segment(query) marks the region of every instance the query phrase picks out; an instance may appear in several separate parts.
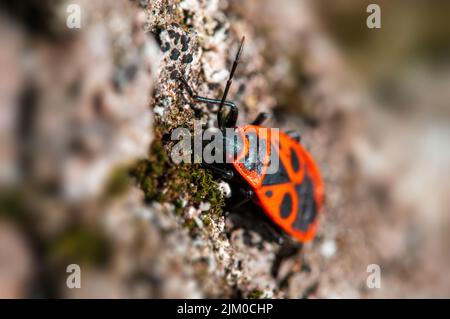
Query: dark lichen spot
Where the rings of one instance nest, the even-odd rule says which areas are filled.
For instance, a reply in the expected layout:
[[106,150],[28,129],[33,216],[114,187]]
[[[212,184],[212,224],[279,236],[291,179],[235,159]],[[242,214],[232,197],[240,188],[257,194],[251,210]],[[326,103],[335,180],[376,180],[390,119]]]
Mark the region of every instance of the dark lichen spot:
[[192,54],[185,54],[182,59],[182,62],[185,63],[191,63],[193,60]]
[[170,48],[170,44],[169,42],[165,42],[161,47],[161,49],[163,52],[167,52]]
[[188,50],[189,46],[190,38],[187,36],[183,34],[182,36],[181,34],[181,41],[182,47],[181,51],[185,52],[186,51]]
[[193,27],[193,23],[192,14],[189,10],[183,9],[182,12],[183,19],[182,20],[182,24],[186,27],[191,28]]
[[178,44],[180,38],[180,34],[176,32],[173,30],[169,30],[168,33],[170,38],[173,39],[174,39],[174,44]]
[[154,30],[149,33],[148,32],[148,36],[153,38],[157,43],[160,48],[162,45],[161,32],[164,31],[160,28],[155,28]]
[[172,60],[177,60],[179,58],[180,54],[179,50],[175,49],[174,48],[171,52],[170,57]]
[[168,30],[169,37],[173,39],[173,37],[174,39],[177,33],[173,30]]
[[177,45],[178,45],[179,39],[180,39],[180,35],[178,34],[177,33],[174,40],[174,44]]
[[125,75],[128,81],[133,81],[138,71],[138,66],[135,64],[129,64],[125,69]]
[[179,72],[177,70],[173,70],[170,75],[170,77],[173,81],[174,80],[179,78]]

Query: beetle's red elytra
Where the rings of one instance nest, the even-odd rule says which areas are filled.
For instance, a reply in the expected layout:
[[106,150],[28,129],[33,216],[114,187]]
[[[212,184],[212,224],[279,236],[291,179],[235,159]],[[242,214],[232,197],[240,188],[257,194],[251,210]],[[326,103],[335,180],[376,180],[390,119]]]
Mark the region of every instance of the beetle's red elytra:
[[[261,159],[267,165],[261,170],[249,170],[239,156],[232,164],[236,172],[248,183],[255,195],[254,201],[261,206],[263,210],[273,222],[283,229],[288,234],[302,242],[310,241],[316,234],[318,215],[323,206],[324,188],[321,176],[318,168],[311,156],[301,145],[298,141],[285,134],[280,132],[276,138],[273,134],[270,138],[267,157],[275,156],[279,159],[278,170],[271,174],[266,174],[268,160]],[[258,139],[258,145],[262,145],[260,139],[267,139],[267,134],[259,135],[261,126],[247,125],[236,129],[242,132],[243,136],[247,136],[255,131]],[[248,143],[244,143],[243,155],[256,150]]]
[[[259,205],[267,216],[286,233],[301,242],[307,242],[314,238],[317,230],[319,213],[322,211],[324,199],[324,184],[318,167],[312,157],[300,143],[300,135],[296,132],[290,132],[268,135],[267,128],[262,126],[263,122],[271,116],[266,113],[260,113],[250,125],[236,126],[238,115],[238,109],[233,102],[226,99],[242,50],[244,38],[242,38],[237,54],[232,66],[222,99],[215,99],[203,97],[196,95],[182,75],[180,79],[189,94],[195,101],[219,105],[218,116],[219,129],[233,128],[240,137],[239,145],[230,149],[234,150],[239,149],[239,154],[232,159],[231,163],[216,165],[203,163],[205,167],[210,169],[223,179],[238,181],[240,186],[239,193],[244,197],[240,204],[250,200]],[[260,159],[259,165],[248,165],[244,159],[259,151],[255,145],[266,144],[266,154]],[[278,160],[278,168],[275,172],[267,173],[270,161],[273,157]],[[252,139],[258,143],[250,143],[248,139]],[[230,140],[226,140],[223,144],[229,144]]]

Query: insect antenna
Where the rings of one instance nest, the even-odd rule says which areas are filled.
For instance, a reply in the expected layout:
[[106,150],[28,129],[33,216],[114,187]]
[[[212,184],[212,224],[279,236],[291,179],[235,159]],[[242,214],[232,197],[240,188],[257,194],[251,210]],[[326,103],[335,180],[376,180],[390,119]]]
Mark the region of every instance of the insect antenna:
[[230,73],[224,92],[219,108],[219,113],[220,113],[225,103],[228,92],[232,83],[232,79],[234,75],[236,69],[239,63],[239,61],[243,46],[245,40],[245,36],[243,36],[241,40],[239,48],[232,66]]

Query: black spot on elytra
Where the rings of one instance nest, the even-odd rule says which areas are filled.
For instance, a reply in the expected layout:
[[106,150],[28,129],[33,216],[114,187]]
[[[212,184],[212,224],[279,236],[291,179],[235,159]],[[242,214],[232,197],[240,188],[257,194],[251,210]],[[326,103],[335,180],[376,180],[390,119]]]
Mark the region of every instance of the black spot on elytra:
[[290,150],[291,160],[291,164],[294,171],[294,172],[298,172],[300,168],[300,163],[297,155],[294,149],[292,147]]
[[265,195],[268,197],[272,197],[273,196],[273,192],[271,190],[267,190],[269,191],[266,191]]
[[263,185],[270,185],[286,183],[290,182],[289,176],[283,163],[274,147],[272,147],[271,158],[271,165],[275,165],[276,164],[272,164],[272,158],[274,158],[278,157],[278,168],[276,172],[272,173],[266,172],[266,173],[263,180]]
[[292,211],[292,199],[291,194],[287,192],[284,196],[280,205],[280,216],[285,219],[289,217]]
[[293,228],[304,232],[307,231],[311,223],[313,223],[316,218],[317,214],[317,209],[316,204],[314,198],[314,194],[313,185],[309,177],[310,176],[305,175],[304,180],[301,184],[295,186],[296,191],[298,195],[298,206],[296,218],[292,225]]
[[192,54],[185,54],[182,58],[182,62],[185,63],[191,63],[193,60]]
[[170,57],[172,60],[177,60],[179,58],[180,54],[179,50],[175,49],[174,48],[171,52]]

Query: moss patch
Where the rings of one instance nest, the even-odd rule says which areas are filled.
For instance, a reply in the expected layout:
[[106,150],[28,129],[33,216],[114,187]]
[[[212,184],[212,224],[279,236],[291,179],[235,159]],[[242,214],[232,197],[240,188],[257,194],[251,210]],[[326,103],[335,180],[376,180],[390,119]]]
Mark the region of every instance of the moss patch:
[[58,238],[51,243],[48,251],[53,259],[59,262],[70,262],[83,263],[97,265],[104,265],[108,259],[109,251],[106,239],[95,231],[80,227],[78,227],[65,233],[59,238]]
[[198,164],[184,164],[176,165],[171,162],[163,145],[160,139],[156,139],[152,145],[148,159],[140,160],[131,171],[131,175],[135,178],[140,188],[144,191],[146,200],[148,201],[169,202],[173,203],[179,212],[182,208],[182,198],[192,205],[197,206],[203,201],[207,201],[211,203],[210,214],[221,215],[225,203],[222,195],[210,172],[204,169]]
[[111,174],[105,186],[104,193],[104,197],[107,198],[118,196],[126,192],[126,191],[130,185],[129,167],[117,167]]
[[259,299],[263,297],[264,293],[264,292],[258,289],[254,289],[249,293],[248,298],[251,299]]
[[27,222],[28,218],[26,214],[26,206],[25,208],[26,198],[22,191],[16,190],[9,190],[5,192],[0,192],[0,217],[11,219],[19,224],[23,224]]

